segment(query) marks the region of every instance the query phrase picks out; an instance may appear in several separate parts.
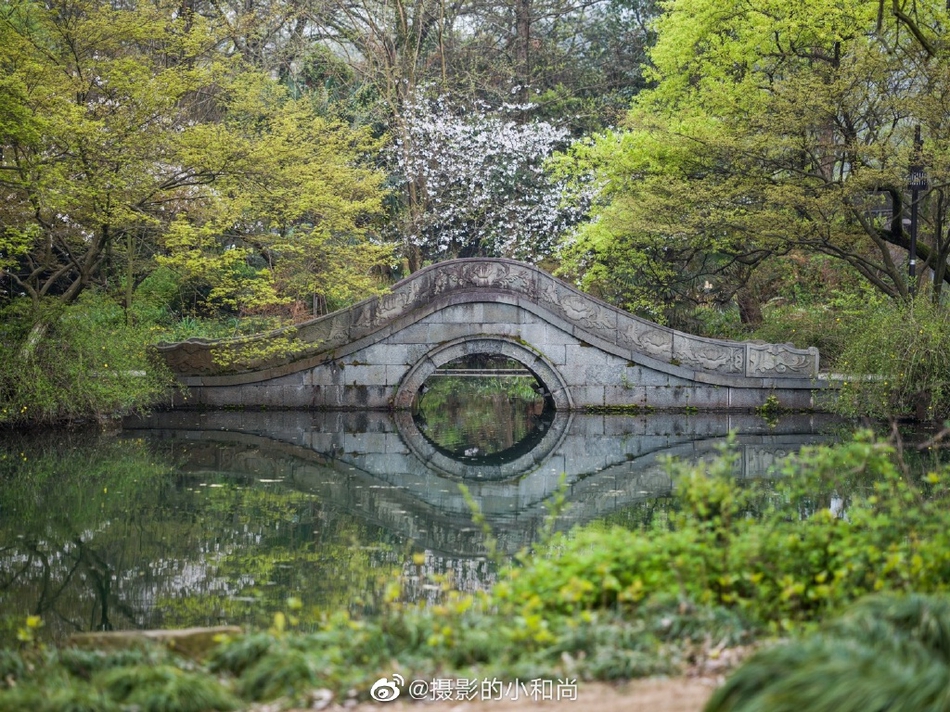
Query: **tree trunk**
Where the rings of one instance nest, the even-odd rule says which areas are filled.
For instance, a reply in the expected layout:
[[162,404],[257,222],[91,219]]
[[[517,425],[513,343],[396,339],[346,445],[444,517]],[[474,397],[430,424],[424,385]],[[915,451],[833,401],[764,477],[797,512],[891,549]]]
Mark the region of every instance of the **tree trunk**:
[[531,80],[530,62],[531,28],[531,0],[515,0],[515,69],[519,86],[517,95],[521,103],[527,103],[529,96],[529,91]]
[[760,301],[747,289],[741,289],[736,294],[736,298],[740,314],[740,319],[742,324],[753,327],[758,327],[763,322],[763,318]]

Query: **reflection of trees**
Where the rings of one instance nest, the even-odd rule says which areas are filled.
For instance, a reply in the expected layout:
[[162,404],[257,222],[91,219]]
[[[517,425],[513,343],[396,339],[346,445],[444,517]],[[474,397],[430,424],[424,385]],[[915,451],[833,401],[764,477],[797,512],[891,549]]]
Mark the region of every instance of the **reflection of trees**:
[[392,546],[377,544],[379,537],[309,494],[287,491],[278,483],[259,484],[253,476],[242,478],[205,471],[188,474],[175,473],[175,457],[166,451],[152,452],[141,441],[89,438],[87,443],[57,446],[36,442],[0,443],[0,503],[0,612],[0,628],[14,629],[28,614],[43,616],[45,633],[56,638],[78,630],[193,625],[225,621],[267,623],[292,595],[312,606],[345,608],[353,603],[352,591],[381,589],[376,577],[395,566]]
[[[19,580],[27,591],[32,591],[36,601],[28,611],[34,615],[40,615],[48,623],[53,620],[59,623],[59,628],[65,631],[110,630],[114,628],[111,611],[116,610],[126,624],[136,620],[138,613],[113,591],[113,568],[106,559],[77,536],[65,535],[61,546],[50,551],[48,539],[43,542],[35,539],[24,541],[20,550],[26,554],[27,559],[23,566],[7,580],[0,581],[0,591],[12,591]],[[90,595],[88,621],[81,621],[82,609],[70,607],[69,590],[77,584]],[[41,570],[39,576],[25,576],[35,565]],[[14,547],[7,547],[0,552],[1,557]]]
[[457,377],[441,376],[427,380],[427,390],[419,400],[418,419],[420,428],[434,443],[460,456],[471,448],[477,448],[480,455],[496,453],[510,448],[525,438],[540,425],[540,417],[544,409],[544,400],[534,388],[536,380],[526,377],[493,376],[489,377]]
[[0,449],[0,499],[3,503],[0,528],[0,608],[11,616],[42,615],[53,635],[84,629],[111,629],[118,614],[125,626],[135,619],[136,612],[114,589],[116,568],[110,547],[115,538],[107,534],[113,525],[160,490],[167,479],[164,466],[150,458],[139,443],[58,434],[50,437],[4,441]]

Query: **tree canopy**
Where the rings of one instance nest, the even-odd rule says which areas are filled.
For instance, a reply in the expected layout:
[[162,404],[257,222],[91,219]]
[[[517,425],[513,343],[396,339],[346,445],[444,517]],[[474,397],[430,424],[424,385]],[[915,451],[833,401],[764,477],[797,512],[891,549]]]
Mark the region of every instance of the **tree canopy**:
[[[367,267],[385,258],[380,250],[366,248],[368,226],[381,209],[383,175],[360,164],[362,154],[373,145],[366,133],[320,117],[307,101],[291,99],[285,87],[221,48],[225,27],[172,3],[136,4],[119,9],[96,0],[57,0],[46,4],[17,0],[0,9],[0,183],[6,195],[0,210],[0,261],[14,293],[29,296],[36,308],[45,296],[69,304],[91,285],[125,289],[129,302],[135,286],[153,267],[152,256],[180,271],[183,280],[204,279],[203,295],[251,309],[269,301],[306,297],[324,289],[337,260],[325,260],[327,252],[343,258],[355,279],[361,265],[363,280],[334,277],[332,290],[365,292]],[[246,282],[238,289],[229,278],[241,269]]]
[[[866,0],[786,2],[777,1],[673,0],[656,24],[657,42],[651,52],[653,88],[638,95],[622,129],[605,134],[574,154],[581,167],[596,171],[603,189],[597,217],[568,248],[568,271],[585,274],[586,285],[626,305],[662,317],[676,304],[729,300],[741,293],[756,267],[777,256],[800,252],[829,255],[890,297],[909,295],[906,260],[910,236],[902,223],[909,201],[908,168],[911,163],[926,165],[931,187],[920,195],[920,254],[936,287],[947,280],[946,156],[950,141],[950,80],[945,33],[949,17],[944,3]],[[915,155],[914,133],[919,124],[924,138],[923,153]]]

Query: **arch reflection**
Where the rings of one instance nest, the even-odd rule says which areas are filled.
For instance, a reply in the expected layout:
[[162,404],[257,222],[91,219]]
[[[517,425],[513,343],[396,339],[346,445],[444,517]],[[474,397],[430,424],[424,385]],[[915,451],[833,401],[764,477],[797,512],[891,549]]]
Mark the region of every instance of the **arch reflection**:
[[501,551],[513,552],[530,543],[548,515],[547,505],[565,480],[568,509],[555,526],[564,528],[603,517],[644,500],[671,495],[672,485],[666,463],[668,456],[693,461],[716,456],[717,447],[731,431],[738,431],[736,478],[762,477],[777,460],[805,445],[834,439],[827,432],[834,419],[812,415],[790,416],[773,425],[752,414],[686,416],[679,414],[627,417],[558,413],[536,447],[510,462],[489,467],[472,465],[443,455],[422,436],[409,413],[349,412],[175,412],[158,413],[127,425],[127,433],[161,441],[165,448],[181,442],[185,469],[192,466],[222,472],[280,477],[291,486],[335,502],[337,506],[430,549],[460,556],[482,556],[485,552],[467,499],[458,486],[460,479],[495,533]]

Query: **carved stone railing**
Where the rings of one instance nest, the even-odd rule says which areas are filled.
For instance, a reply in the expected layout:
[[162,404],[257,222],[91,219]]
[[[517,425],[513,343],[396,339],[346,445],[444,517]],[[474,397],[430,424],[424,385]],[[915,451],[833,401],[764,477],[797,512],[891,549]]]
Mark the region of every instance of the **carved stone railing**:
[[[383,338],[444,305],[483,301],[510,301],[536,314],[552,316],[580,339],[611,345],[660,363],[723,376],[754,378],[813,378],[818,376],[819,356],[817,348],[797,349],[789,345],[740,342],[704,338],[677,331],[635,316],[585,294],[533,266],[506,259],[463,259],[434,264],[395,284],[389,293],[363,301],[351,307],[300,325],[244,339],[214,340],[195,339],[157,346],[172,369],[182,375],[222,375],[253,371],[314,357],[376,334]],[[269,339],[285,339],[290,346],[271,356],[264,346]],[[215,353],[225,353],[227,358],[216,358]]]

